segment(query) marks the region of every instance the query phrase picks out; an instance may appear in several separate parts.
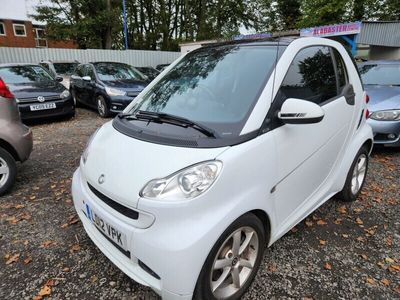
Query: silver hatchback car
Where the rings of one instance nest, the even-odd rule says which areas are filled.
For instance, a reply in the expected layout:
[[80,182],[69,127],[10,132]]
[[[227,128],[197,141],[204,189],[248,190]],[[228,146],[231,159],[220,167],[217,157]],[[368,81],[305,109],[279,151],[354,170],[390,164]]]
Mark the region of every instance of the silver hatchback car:
[[17,170],[16,161],[22,162],[28,159],[32,150],[33,141],[32,132],[30,128],[22,124],[16,102],[14,97],[2,79],[0,77],[0,196],[9,191],[14,184]]

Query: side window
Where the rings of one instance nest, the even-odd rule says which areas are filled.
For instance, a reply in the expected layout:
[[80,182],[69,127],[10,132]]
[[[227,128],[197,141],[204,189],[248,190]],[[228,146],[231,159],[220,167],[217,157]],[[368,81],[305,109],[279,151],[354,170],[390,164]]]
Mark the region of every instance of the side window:
[[335,49],[333,48],[334,59],[335,61],[337,71],[338,83],[339,90],[338,91],[339,95],[341,93],[343,89],[347,84],[348,80],[348,76],[346,68],[342,57],[339,52]]
[[280,101],[290,98],[297,98],[311,101],[317,104],[319,104],[337,95],[336,77],[330,51],[328,47],[320,46],[315,46],[303,49],[296,55],[283,81],[279,91],[279,96],[284,98]]
[[76,75],[80,77],[83,77],[84,75],[84,65],[80,65],[76,68],[75,73]]
[[87,65],[86,68],[86,76],[88,76],[93,80],[95,80],[95,76],[93,68],[91,65]]

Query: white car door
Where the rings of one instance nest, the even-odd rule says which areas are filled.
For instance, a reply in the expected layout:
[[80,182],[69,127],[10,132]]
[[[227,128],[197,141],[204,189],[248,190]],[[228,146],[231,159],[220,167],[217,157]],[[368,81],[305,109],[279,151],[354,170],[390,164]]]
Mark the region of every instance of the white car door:
[[[281,84],[268,114],[271,121],[269,126],[275,137],[278,157],[279,174],[273,191],[278,221],[281,225],[282,230],[295,224],[301,218],[305,216],[318,200],[318,191],[330,173],[345,145],[351,126],[354,109],[354,91],[349,83],[345,66],[341,57],[336,49],[326,46],[310,46],[299,51],[292,62]],[[321,122],[310,124],[284,124],[276,117],[284,101],[289,98],[296,98],[311,101],[320,105],[324,111],[324,117]]]

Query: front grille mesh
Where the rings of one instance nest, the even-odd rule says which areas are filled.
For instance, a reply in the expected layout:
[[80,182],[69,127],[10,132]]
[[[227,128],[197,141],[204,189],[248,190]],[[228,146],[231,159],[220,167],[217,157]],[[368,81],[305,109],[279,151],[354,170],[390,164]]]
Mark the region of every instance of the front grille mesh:
[[[21,103],[40,103],[37,98],[39,97],[30,97],[28,98],[18,98],[18,102]],[[45,101],[43,102],[52,101],[61,100],[60,96],[56,95],[54,96],[44,96]]]

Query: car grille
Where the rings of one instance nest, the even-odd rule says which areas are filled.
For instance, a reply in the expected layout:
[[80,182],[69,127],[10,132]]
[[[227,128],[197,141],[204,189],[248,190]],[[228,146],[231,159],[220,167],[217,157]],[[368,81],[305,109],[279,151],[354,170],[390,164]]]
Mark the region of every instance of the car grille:
[[91,185],[87,183],[89,188],[92,192],[95,195],[102,201],[109,206],[115,210],[129,218],[137,220],[139,216],[138,212],[120,204],[103,194],[96,189]]
[[[37,97],[29,97],[27,98],[17,98],[17,102],[20,103],[42,103],[38,101]],[[44,96],[44,100],[43,102],[53,101],[62,100],[59,95],[55,95],[53,96]]]

